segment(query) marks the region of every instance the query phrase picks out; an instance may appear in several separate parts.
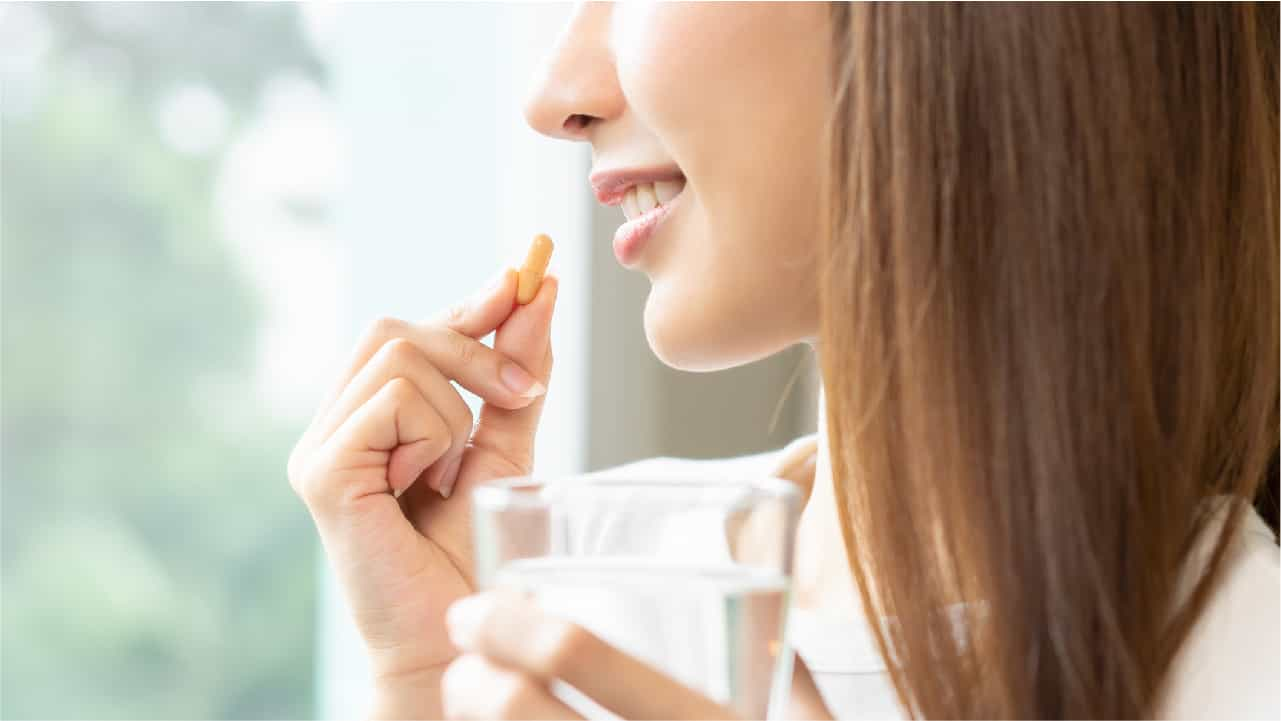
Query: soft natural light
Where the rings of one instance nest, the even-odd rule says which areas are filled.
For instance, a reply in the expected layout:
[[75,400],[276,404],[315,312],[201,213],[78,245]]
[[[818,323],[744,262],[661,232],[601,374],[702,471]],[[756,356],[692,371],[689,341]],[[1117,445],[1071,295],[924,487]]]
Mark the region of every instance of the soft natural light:
[[368,714],[369,682],[363,647],[331,576],[312,519],[285,479],[286,458],[364,328],[380,316],[426,319],[472,293],[503,266],[517,264],[534,233],[548,233],[558,244],[551,268],[562,280],[552,337],[557,365],[536,442],[537,472],[552,477],[695,448],[722,455],[778,446],[813,421],[812,407],[794,403],[778,425],[770,417],[800,357],[794,354],[719,376],[684,375],[663,367],[647,348],[640,322],[648,281],[617,266],[608,242],[622,218],[617,208],[598,208],[588,186],[591,148],[541,136],[528,126],[521,110],[535,69],[554,43],[571,8],[568,4],[25,3],[0,5],[0,235],[3,241],[3,432],[1,717],[79,718],[356,718]]

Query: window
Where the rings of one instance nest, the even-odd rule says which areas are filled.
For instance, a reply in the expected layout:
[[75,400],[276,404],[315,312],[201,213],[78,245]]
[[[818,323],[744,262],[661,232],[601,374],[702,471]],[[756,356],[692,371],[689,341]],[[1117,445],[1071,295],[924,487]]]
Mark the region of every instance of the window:
[[0,424],[1,716],[56,718],[281,718],[361,716],[368,693],[363,654],[327,570],[310,518],[285,481],[285,459],[360,330],[382,314],[419,319],[443,308],[519,257],[536,231],[559,241],[553,266],[563,279],[553,337],[558,363],[536,449],[540,474],[560,475],[658,454],[720,455],[776,447],[813,424],[813,405],[791,402],[776,426],[770,418],[798,359],[792,354],[719,375],[691,375],[664,369],[647,350],[639,318],[648,282],[617,267],[609,247],[618,209],[596,209],[588,187],[589,149],[537,136],[519,112],[532,70],[551,47],[570,9],[562,4],[0,4]]
[[1,134],[0,237],[3,241],[3,647],[1,716],[73,718],[302,717],[314,713],[316,546],[308,518],[283,479],[283,462],[321,369],[304,362],[290,375],[280,348],[326,355],[336,342],[323,305],[302,311],[291,303],[319,301],[322,294],[289,272],[292,259],[332,245],[331,199],[337,178],[330,79],[293,5],[205,4],[27,4],[0,7]]

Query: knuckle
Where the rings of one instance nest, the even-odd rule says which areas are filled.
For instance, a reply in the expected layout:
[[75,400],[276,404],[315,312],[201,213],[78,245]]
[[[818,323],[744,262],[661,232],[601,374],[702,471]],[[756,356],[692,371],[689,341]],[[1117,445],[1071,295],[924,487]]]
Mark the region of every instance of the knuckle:
[[291,487],[314,517],[317,513],[328,512],[339,501],[343,485],[341,475],[335,471],[346,462],[345,454],[341,449],[331,444],[325,444],[316,448],[296,466],[295,473],[290,476]]
[[289,480],[290,486],[297,497],[306,503],[310,502],[314,495],[314,482],[311,478],[312,474],[305,471],[301,462],[289,473]]
[[394,317],[386,316],[375,319],[370,325],[366,332],[366,336],[372,339],[386,340],[401,335],[404,331],[406,325],[405,321],[399,319]]
[[414,384],[405,377],[397,376],[388,381],[385,387],[387,393],[399,404],[404,404],[413,400],[417,394],[417,390]]
[[471,339],[456,332],[450,331],[447,335],[448,341],[451,345],[451,350],[457,362],[463,365],[470,365],[475,362],[478,354],[477,346],[478,344]]
[[412,342],[402,337],[394,337],[384,343],[380,349],[380,354],[384,358],[383,362],[402,367],[411,363],[417,353],[417,349]]
[[468,303],[464,301],[453,305],[447,308],[444,319],[447,326],[451,328],[457,328],[463,325],[469,311]]
[[303,491],[304,487],[300,478],[292,470],[288,476],[288,482],[294,494],[300,498],[303,498]]
[[311,449],[306,442],[306,436],[292,449],[287,462],[287,478],[291,488],[297,496],[305,499],[307,485],[305,480],[308,468],[311,463]]

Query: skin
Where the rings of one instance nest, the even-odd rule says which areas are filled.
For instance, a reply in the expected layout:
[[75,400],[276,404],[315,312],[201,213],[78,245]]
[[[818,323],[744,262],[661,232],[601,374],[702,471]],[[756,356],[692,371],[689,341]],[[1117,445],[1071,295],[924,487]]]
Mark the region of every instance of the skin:
[[[595,3],[578,6],[549,58],[525,107],[529,125],[549,136],[591,144],[594,169],[677,164],[688,180],[681,203],[647,244],[638,266],[653,282],[643,317],[651,348],[668,365],[687,370],[714,370],[746,363],[817,336],[818,318],[814,279],[821,151],[819,140],[829,106],[826,5],[820,4]],[[575,114],[594,118],[585,126],[565,122]]]
[[[490,718],[575,717],[547,691],[548,679],[562,678],[624,717],[727,718],[730,711],[633,661],[575,625],[544,616],[519,599],[474,591],[466,490],[487,479],[531,473],[533,439],[552,368],[549,330],[559,281],[550,275],[531,304],[517,305],[515,272],[507,270],[470,300],[426,322],[382,320],[371,327],[289,459],[289,482],[308,506],[369,652],[374,672],[375,718],[415,717]],[[712,370],[748,363],[798,343],[814,343],[819,325],[815,279],[823,126],[830,103],[826,4],[813,3],[588,3],[577,6],[536,80],[524,112],[530,125],[546,135],[591,144],[595,170],[677,164],[688,181],[679,205],[644,247],[634,267],[652,280],[643,320],[652,350],[669,365],[688,370]],[[822,432],[818,441],[794,444],[776,472],[805,486],[809,498],[798,533],[797,605],[849,604]],[[802,662],[797,664],[792,713],[807,718],[830,718]],[[474,420],[451,380],[485,400]],[[478,340],[494,330],[492,349]],[[519,635],[492,631],[520,627]]]

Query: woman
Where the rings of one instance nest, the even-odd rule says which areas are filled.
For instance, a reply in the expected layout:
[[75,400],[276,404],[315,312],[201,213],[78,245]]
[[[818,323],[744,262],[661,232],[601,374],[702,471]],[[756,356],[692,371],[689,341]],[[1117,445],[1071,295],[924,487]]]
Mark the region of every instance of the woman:
[[[848,614],[897,619],[870,627],[903,714],[955,717],[1278,716],[1277,569],[1274,460],[1278,442],[1277,8],[1273,6],[883,6],[807,4],[591,4],[577,8],[526,111],[530,124],[547,135],[592,143],[597,197],[622,206],[630,221],[614,239],[619,260],[652,279],[644,321],[651,347],[668,365],[703,371],[746,363],[802,341],[818,349],[827,401],[816,456],[801,442],[782,459],[784,474],[813,487],[798,536],[797,597],[837,598],[849,578]],[[549,278],[532,304],[513,308],[513,278],[505,272],[490,289],[429,324],[381,321],[361,340],[352,363],[290,458],[290,480],[309,506],[374,662],[379,716],[554,717],[573,713],[546,690],[558,676],[625,717],[715,717],[727,711],[630,661],[582,630],[486,594],[449,605],[472,592],[465,490],[490,478],[526,473],[551,362],[548,334],[558,282]],[[856,713],[816,689],[800,663],[793,709],[800,717]],[[475,427],[450,378],[485,399]],[[962,639],[940,608],[971,608]],[[1270,530],[1250,503],[1273,504]],[[496,329],[492,350],[476,341]],[[518,622],[526,634],[496,633]]]

